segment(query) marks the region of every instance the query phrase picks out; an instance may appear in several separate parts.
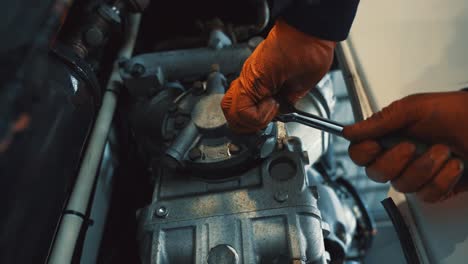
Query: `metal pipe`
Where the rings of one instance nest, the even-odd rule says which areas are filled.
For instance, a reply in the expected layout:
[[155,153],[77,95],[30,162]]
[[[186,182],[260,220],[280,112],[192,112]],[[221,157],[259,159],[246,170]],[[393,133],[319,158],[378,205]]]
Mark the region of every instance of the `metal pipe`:
[[[66,208],[66,212],[73,212],[73,214],[64,214],[61,221],[60,225],[48,263],[58,264],[71,263],[78,238],[84,221],[83,217],[86,213],[92,191],[92,187],[96,179],[97,171],[112,121],[117,101],[117,94],[123,82],[120,77],[118,64],[116,60],[109,80],[106,89],[101,107],[87,148],[84,157],[75,185]],[[128,35],[119,52],[118,58],[130,58],[134,48],[137,36],[141,18],[141,14],[135,14],[130,16],[130,25]]]
[[[216,50],[209,48],[203,48],[180,50],[144,54],[134,57],[125,65],[125,69],[122,73],[122,79],[132,79],[136,77],[141,78],[155,76],[162,71],[165,80],[196,79],[206,75],[210,68],[214,63],[219,65],[222,73],[226,75],[236,73],[241,69],[245,61],[252,54],[252,48],[246,43]],[[135,76],[134,71],[135,67],[141,69],[142,74]]]
[[199,137],[198,129],[193,122],[190,122],[182,131],[166,152],[165,162],[168,167],[174,169],[179,167],[183,165],[183,160],[185,155],[193,143],[196,142]]

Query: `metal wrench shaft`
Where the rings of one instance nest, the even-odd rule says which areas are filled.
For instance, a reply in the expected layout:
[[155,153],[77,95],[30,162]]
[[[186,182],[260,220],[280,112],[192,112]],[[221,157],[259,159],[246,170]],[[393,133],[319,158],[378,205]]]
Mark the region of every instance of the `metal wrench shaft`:
[[342,134],[344,127],[343,125],[319,116],[313,115],[308,113],[306,114],[299,112],[289,113],[280,115],[276,118],[278,121],[285,122],[295,122],[321,130],[341,137],[343,136]]

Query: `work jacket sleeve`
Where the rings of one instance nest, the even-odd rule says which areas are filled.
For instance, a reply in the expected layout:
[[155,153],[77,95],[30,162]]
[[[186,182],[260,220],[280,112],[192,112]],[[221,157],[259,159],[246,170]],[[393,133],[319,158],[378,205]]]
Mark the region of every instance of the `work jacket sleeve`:
[[341,41],[346,39],[348,35],[359,5],[359,0],[273,0],[269,2],[272,5],[273,15],[283,19],[290,25],[305,33],[322,39],[334,41]]

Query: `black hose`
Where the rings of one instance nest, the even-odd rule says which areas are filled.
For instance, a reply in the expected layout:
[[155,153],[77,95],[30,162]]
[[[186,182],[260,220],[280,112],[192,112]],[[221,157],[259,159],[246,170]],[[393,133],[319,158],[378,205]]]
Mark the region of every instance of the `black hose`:
[[401,247],[406,259],[407,263],[416,264],[421,264],[420,260],[416,252],[416,247],[413,240],[408,228],[400,212],[394,202],[392,198],[387,198],[380,202],[385,209],[392,222],[400,242]]

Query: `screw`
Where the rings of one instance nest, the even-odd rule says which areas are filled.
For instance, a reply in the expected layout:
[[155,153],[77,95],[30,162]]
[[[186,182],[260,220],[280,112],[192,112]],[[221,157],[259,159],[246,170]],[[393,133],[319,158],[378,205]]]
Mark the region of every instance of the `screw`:
[[194,148],[193,148],[189,151],[188,156],[192,161],[197,160],[197,159],[201,158],[202,154],[201,150],[197,147],[196,147]]
[[144,74],[146,70],[144,66],[141,64],[137,63],[133,65],[130,72],[133,77],[139,77]]
[[163,206],[159,207],[155,212],[155,215],[160,218],[165,218],[168,214],[169,213],[167,208]]
[[241,149],[240,147],[232,143],[229,143],[228,146],[228,150],[230,155],[235,155],[240,153]]
[[285,191],[279,191],[274,194],[274,199],[279,202],[281,203],[286,201],[289,197],[288,198],[288,193]]

